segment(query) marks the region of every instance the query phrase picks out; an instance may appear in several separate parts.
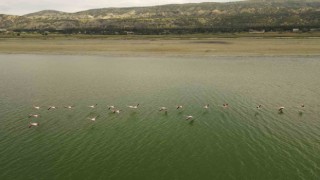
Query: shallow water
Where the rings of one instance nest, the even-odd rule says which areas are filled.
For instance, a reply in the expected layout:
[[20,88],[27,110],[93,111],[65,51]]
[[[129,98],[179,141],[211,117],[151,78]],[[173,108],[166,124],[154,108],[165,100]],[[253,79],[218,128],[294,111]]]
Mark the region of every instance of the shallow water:
[[[320,177],[320,62],[319,57],[209,57],[193,58],[171,57],[127,57],[40,55],[0,55],[0,179],[183,179],[301,179],[312,180]],[[123,111],[119,114],[111,114],[107,109],[107,105],[115,105]],[[42,117],[35,119],[28,119],[29,113],[40,113]],[[126,105],[134,105],[140,102],[140,107],[136,110],[127,109]],[[166,106],[169,110],[167,114],[157,111],[160,106]],[[28,128],[29,121],[39,122],[41,126]],[[64,110],[63,105],[76,105],[74,110]],[[59,109],[51,111],[45,109],[50,105],[57,105]],[[285,106],[284,114],[278,114],[277,110],[278,106]],[[194,115],[194,121],[185,121],[186,115]],[[94,123],[86,118],[101,115]],[[185,105],[182,111],[174,109],[177,104]],[[211,108],[206,111],[202,108],[208,102]],[[39,110],[32,109],[32,105],[44,106]],[[96,109],[91,109],[86,106],[97,103]],[[227,109],[220,106],[225,102],[231,106]],[[263,109],[257,110],[255,106],[262,103]],[[299,107],[302,102],[306,105],[304,109]]]

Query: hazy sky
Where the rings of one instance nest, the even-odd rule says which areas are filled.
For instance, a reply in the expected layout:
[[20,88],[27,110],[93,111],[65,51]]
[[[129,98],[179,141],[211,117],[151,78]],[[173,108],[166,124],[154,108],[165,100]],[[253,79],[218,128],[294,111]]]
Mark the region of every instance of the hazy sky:
[[0,14],[10,14],[21,15],[42,10],[56,10],[68,12],[73,12],[90,9],[96,8],[113,7],[119,7],[142,6],[146,6],[167,4],[180,3],[187,3],[210,2],[224,2],[237,1],[235,0],[0,0]]

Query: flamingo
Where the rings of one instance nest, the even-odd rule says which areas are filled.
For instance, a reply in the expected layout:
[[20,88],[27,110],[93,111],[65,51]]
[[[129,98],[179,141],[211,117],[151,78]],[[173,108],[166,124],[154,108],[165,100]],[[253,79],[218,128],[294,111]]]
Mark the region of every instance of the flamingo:
[[283,113],[283,109],[285,109],[285,107],[281,106],[283,107],[279,107],[278,111],[280,112],[278,113]]
[[162,107],[158,110],[161,111],[167,111],[167,108],[166,107]]
[[113,105],[109,105],[111,106],[108,106],[109,111],[110,110],[115,108],[115,106]]
[[96,119],[100,116],[94,116],[96,117],[88,118],[88,119],[92,121],[96,121]]
[[112,113],[115,113],[120,114],[120,111],[122,110],[114,109],[113,108]]
[[39,123],[34,123],[30,122],[29,124],[29,128],[32,128],[30,127],[35,126],[36,127],[40,125]]
[[38,110],[40,109],[40,106],[37,106],[33,105],[34,108]]
[[130,109],[137,109],[139,105],[138,103],[137,105],[133,106],[131,105],[126,107],[132,108]]
[[67,105],[69,106],[64,106],[64,108],[69,109],[73,109],[74,107],[75,106]]
[[41,116],[38,114],[29,114],[29,116],[27,117],[32,118],[30,117],[37,118]]
[[184,107],[182,105],[178,105],[177,104],[176,109],[182,109]]
[[90,108],[94,108],[99,104],[96,104],[94,105],[87,106]]
[[48,110],[54,109],[58,109],[57,108],[56,106],[49,106]]

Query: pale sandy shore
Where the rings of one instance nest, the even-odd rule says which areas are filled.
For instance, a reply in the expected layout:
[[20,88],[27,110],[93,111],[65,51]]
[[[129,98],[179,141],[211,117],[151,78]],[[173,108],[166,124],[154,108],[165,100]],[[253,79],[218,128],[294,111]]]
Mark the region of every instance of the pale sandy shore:
[[165,55],[172,56],[178,55],[179,56],[261,56],[316,56],[320,55],[320,38],[272,38],[268,39],[250,38],[214,38],[210,39],[200,39],[202,40],[190,39],[185,40],[173,39],[168,40],[160,39],[128,40],[92,39],[0,39],[0,54],[68,54],[91,55],[114,55],[135,56],[154,55],[161,56]]

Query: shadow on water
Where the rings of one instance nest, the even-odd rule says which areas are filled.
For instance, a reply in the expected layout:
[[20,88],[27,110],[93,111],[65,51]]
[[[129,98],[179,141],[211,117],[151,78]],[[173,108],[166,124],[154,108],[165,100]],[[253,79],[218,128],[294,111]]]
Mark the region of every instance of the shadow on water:
[[204,111],[202,114],[202,115],[206,115],[210,113],[208,111]]
[[87,114],[86,117],[87,118],[91,118],[96,117],[97,118],[101,118],[100,114],[93,112],[91,112]]
[[298,111],[300,112],[298,113],[300,117],[303,116],[303,112],[302,111]]
[[88,132],[90,132],[91,133],[96,131],[96,128],[93,122],[92,125],[88,130]]
[[71,119],[75,116],[71,114],[70,114],[69,113],[66,117],[70,119]]
[[178,114],[179,115],[183,115],[183,111],[179,111]]
[[166,110],[163,115],[164,116],[168,116],[168,112]]
[[136,116],[137,114],[137,112],[132,112],[131,111],[130,116]]
[[191,126],[195,125],[194,124],[194,120],[191,120],[191,122],[190,120],[188,124]]

